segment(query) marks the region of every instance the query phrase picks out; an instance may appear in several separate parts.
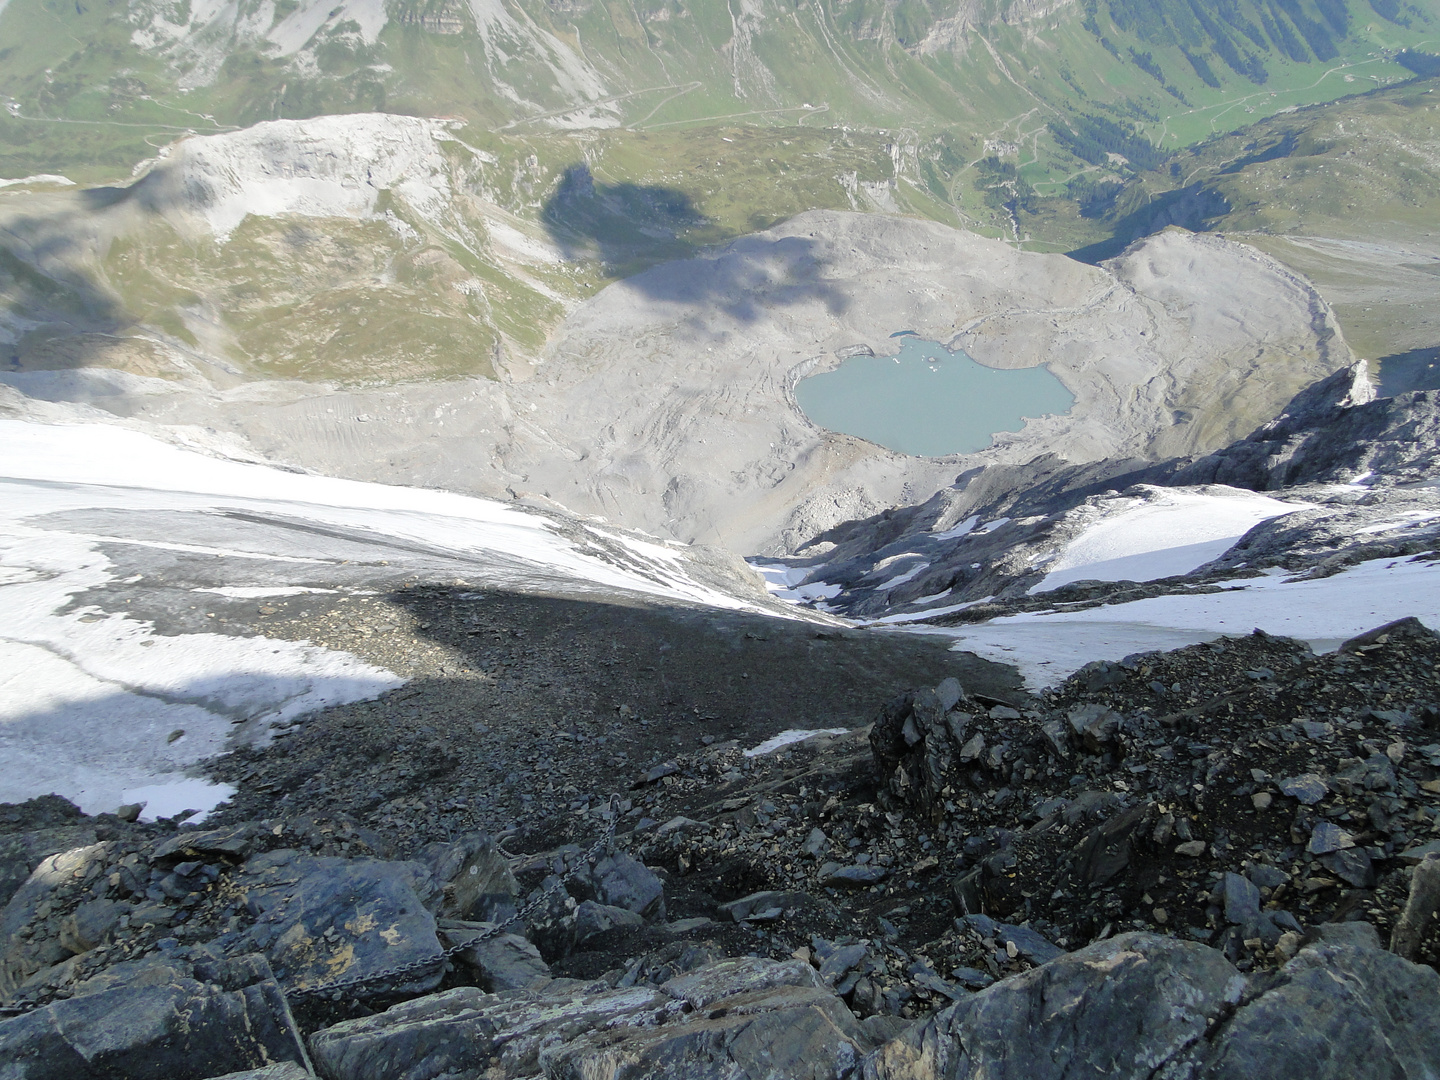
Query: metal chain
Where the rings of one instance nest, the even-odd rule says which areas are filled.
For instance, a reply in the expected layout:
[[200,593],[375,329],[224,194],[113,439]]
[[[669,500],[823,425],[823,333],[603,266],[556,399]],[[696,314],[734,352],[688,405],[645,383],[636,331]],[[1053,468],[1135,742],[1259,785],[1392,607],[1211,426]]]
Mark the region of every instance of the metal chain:
[[[482,942],[498,936],[516,922],[523,922],[539,910],[568,883],[578,876],[581,866],[593,866],[598,860],[602,850],[613,851],[615,834],[619,816],[616,807],[616,799],[612,795],[609,805],[609,821],[604,833],[566,875],[559,877],[509,919],[470,936],[439,953],[371,973],[304,987],[295,987],[284,992],[290,1001],[320,996],[340,996],[346,991],[379,982],[388,981],[435,966]],[[0,1016],[17,1016],[25,1014],[62,998],[57,997],[49,1000],[41,999],[0,1006]]]
[[609,821],[605,832],[566,875],[559,877],[509,919],[470,936],[439,953],[376,972],[304,987],[296,987],[286,991],[286,997],[295,1000],[319,996],[341,996],[345,991],[374,983],[392,981],[399,977],[430,968],[504,932],[506,928],[518,922],[523,922],[547,904],[566,884],[577,877],[582,866],[593,866],[598,860],[602,850],[612,850],[618,817],[612,795]]

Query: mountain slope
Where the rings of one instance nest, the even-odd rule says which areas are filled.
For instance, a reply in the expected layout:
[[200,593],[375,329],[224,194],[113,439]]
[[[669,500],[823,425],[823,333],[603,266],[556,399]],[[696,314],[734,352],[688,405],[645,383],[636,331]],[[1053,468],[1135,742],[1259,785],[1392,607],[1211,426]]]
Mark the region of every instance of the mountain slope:
[[[1420,46],[1435,30],[1431,6],[1371,6],[1352,0],[1233,0],[1211,16],[1203,6],[1177,2],[970,0],[954,7],[915,0],[783,5],[764,0],[746,3],[542,4],[527,0],[355,0],[335,6],[318,0],[167,5],[154,0],[50,10],[37,0],[12,0],[0,14],[0,40],[25,44],[0,49],[0,92],[8,103],[0,131],[14,163],[29,173],[110,170],[143,156],[146,136],[354,110],[460,115],[484,127],[656,129],[732,119],[761,124],[879,127],[922,134],[952,129],[964,139],[1006,141],[1054,156],[1056,131],[1083,114],[1161,123],[1160,145],[1182,145],[1255,114],[1339,96],[1357,79],[1385,82],[1410,75],[1392,56],[1402,46]],[[939,146],[928,156],[944,170]]]

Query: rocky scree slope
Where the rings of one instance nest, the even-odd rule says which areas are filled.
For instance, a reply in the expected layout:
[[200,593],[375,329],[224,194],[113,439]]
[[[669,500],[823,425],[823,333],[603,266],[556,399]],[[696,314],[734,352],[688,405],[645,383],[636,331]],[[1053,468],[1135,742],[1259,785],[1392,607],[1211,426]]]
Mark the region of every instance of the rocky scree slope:
[[[1434,481],[1440,435],[1440,393],[1425,390],[1378,398],[1363,360],[1300,392],[1278,415],[1245,438],[1212,453],[1153,463],[1131,458],[1077,466],[1047,455],[1023,464],[970,472],[923,504],[901,508],[823,532],[790,559],[768,560],[791,568],[791,580],[829,585],[823,607],[861,619],[903,615],[907,621],[953,626],[1015,613],[1086,609],[1156,596],[1195,595],[1268,572],[1284,571],[1294,580],[1319,579],[1376,559],[1434,559],[1440,503]],[[1119,526],[1138,510],[1181,504],[1188,499],[1221,513],[1227,506],[1254,506],[1257,520],[1214,532],[1228,539],[1148,578],[1139,563],[1120,566],[1102,579],[1086,578],[1083,568],[1051,578],[1077,540],[1098,526]],[[1245,492],[1265,493],[1267,500],[1245,499]],[[1188,545],[1199,533],[1174,540]]]
[[[747,755],[738,743],[705,744],[503,842],[475,834],[439,838],[419,817],[381,833],[312,789],[300,815],[280,790],[261,808],[205,828],[130,823],[134,808],[89,818],[55,797],[5,808],[4,990],[6,1001],[46,1003],[0,1022],[0,1044],[12,1076],[210,1076],[249,1069],[254,1077],[531,1076],[1022,1077],[1101,1069],[1115,1076],[1368,1076],[1422,1076],[1437,1057],[1440,939],[1431,915],[1440,897],[1440,637],[1411,620],[1382,627],[1318,658],[1294,642],[1259,634],[1091,667],[1046,696],[1002,702],[951,680],[894,699],[869,727]],[[430,751],[400,744],[395,756],[422,765]],[[251,758],[260,775],[280,748]]]

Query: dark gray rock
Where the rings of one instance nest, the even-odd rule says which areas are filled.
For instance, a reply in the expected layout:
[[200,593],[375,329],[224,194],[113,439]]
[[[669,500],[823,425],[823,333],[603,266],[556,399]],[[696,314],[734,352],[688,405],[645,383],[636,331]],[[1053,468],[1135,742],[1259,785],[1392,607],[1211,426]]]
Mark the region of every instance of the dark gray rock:
[[1154,805],[1148,803],[1129,808],[1115,815],[1094,828],[1076,849],[1075,862],[1076,873],[1090,885],[1101,885],[1113,879],[1130,865],[1137,839],[1147,831],[1158,815]]
[[1097,704],[1088,704],[1071,711],[1068,715],[1068,720],[1075,735],[1081,739],[1088,750],[1093,753],[1099,753],[1106,747],[1113,744],[1123,726],[1123,716],[1118,712]]
[[8,1080],[198,1080],[282,1062],[304,1063],[301,1044],[282,994],[262,957],[252,955],[227,961],[210,958],[137,961],[114,966],[103,976],[77,985],[74,996],[0,1024],[0,1074]]
[[0,814],[0,826],[14,827],[17,831],[0,834],[0,905],[7,903],[25,882],[43,859],[58,853],[94,844],[97,838],[92,822],[84,817],[78,807],[59,796],[50,795],[7,807]]
[[96,877],[108,854],[109,844],[99,843],[55,854],[43,859],[0,912],[0,997],[7,997],[31,975],[63,960],[75,950],[62,946],[54,936],[44,940],[30,940],[16,933],[36,918],[41,905],[51,899],[61,887],[79,878]]
[[848,886],[855,887],[873,885],[888,876],[888,872],[885,868],[872,864],[843,866],[835,865],[820,868],[819,880],[823,884]]
[[87,952],[108,940],[121,918],[132,910],[133,906],[102,898],[82,904],[61,925],[59,938],[62,945],[75,955]]
[[[943,815],[944,788],[953,781],[952,772],[981,751],[968,748],[967,729],[973,714],[958,710],[968,702],[956,680],[954,687],[946,683],[944,697],[932,689],[909,692],[886,705],[872,727],[869,738],[872,756],[880,782],[898,801],[935,820]],[[943,703],[953,700],[954,704],[946,708]]]
[[1322,855],[1343,849],[1352,845],[1354,840],[1338,826],[1331,822],[1323,821],[1315,825],[1306,849],[1313,854]]
[[1196,1080],[1354,1080],[1367,1077],[1432,1078],[1440,1059],[1440,977],[1433,969],[1410,963],[1382,950],[1325,944],[1302,950],[1259,995],[1247,1001],[1221,1029],[1190,1055]]
[[872,1043],[839,998],[822,986],[808,964],[757,959],[724,960],[672,978],[658,988],[636,985],[620,989],[556,979],[542,988],[492,995],[467,987],[403,1003],[379,1015],[345,1022],[312,1035],[309,1044],[320,1074],[330,1080],[428,1080],[452,1076],[483,1076],[490,1080],[540,1076],[568,1080],[603,1076],[610,1080],[724,1080],[747,1076],[791,1080],[829,1080],[844,1075]]
[[1001,945],[1014,944],[1019,955],[1036,965],[1043,964],[1065,954],[1066,950],[1059,947],[1031,928],[998,922],[984,915],[970,914],[961,920],[983,936],[993,938]]
[[1360,848],[1351,848],[1335,851],[1321,856],[1319,861],[1324,867],[1355,888],[1372,888],[1376,880],[1371,857],[1366,851]]
[[1282,794],[1295,798],[1303,805],[1314,805],[1323,800],[1328,793],[1328,788],[1323,779],[1312,772],[1281,780],[1279,786]]
[[506,859],[495,847],[490,837],[477,833],[447,844],[430,845],[425,854],[433,880],[442,891],[436,914],[442,918],[494,922],[512,918],[516,909],[515,901],[519,887]]
[[832,986],[843,975],[863,962],[867,955],[867,946],[858,943],[838,947],[823,960],[819,970],[820,980]]
[[592,899],[603,905],[619,907],[638,914],[647,920],[663,920],[665,916],[663,884],[655,873],[631,856],[621,851],[601,858],[593,867],[582,871],[570,885],[570,891],[578,899]]
[[1221,884],[1223,907],[1227,921],[1236,925],[1244,925],[1259,919],[1261,912],[1261,899],[1258,887],[1249,880],[1232,872],[1226,872]]
[[1256,864],[1248,868],[1245,872],[1246,877],[1259,888],[1268,888],[1273,889],[1290,881],[1290,875],[1284,871],[1272,866],[1261,864]]
[[645,924],[645,919],[640,914],[621,907],[597,903],[587,899],[578,905],[573,916],[573,940],[576,948],[593,947],[610,937],[640,930]]
[[1038,1077],[1152,1078],[1159,1065],[1188,1049],[1237,1001],[1244,981],[1223,956],[1205,946],[1136,932],[1103,941],[999,983],[936,1014],[867,1057],[859,1074],[868,1080],[930,1080],[984,1077],[988,1080],[1033,1080]]
[[251,824],[212,830],[182,830],[156,846],[150,854],[151,862],[161,862],[222,857],[237,861],[242,860],[256,848],[256,830]]
[[1340,945],[1371,949],[1382,949],[1382,943],[1379,933],[1372,924],[1361,921],[1353,922],[1323,923],[1311,928],[1311,936],[1323,945]]
[[419,863],[307,856],[287,849],[252,858],[232,881],[257,921],[247,932],[257,949],[267,954],[283,986],[305,987],[343,978],[361,978],[413,961],[434,960],[417,971],[382,985],[397,992],[421,993],[437,985],[444,969],[434,919],[425,905],[437,895],[427,869]]
[[[1440,1059],[1440,974],[1374,947],[1326,942],[1303,949],[1279,971],[1245,979],[1214,949],[1139,932],[1102,942],[996,984],[914,1026],[867,1057],[858,1076],[871,1080],[1031,1080],[1036,1077],[1186,1078],[1190,1080],[1334,1080],[1375,1077],[1430,1080]],[[1379,945],[1373,928],[1367,926],[1369,943]]]
[[718,910],[722,916],[727,916],[737,923],[753,917],[756,913],[799,906],[808,903],[811,898],[803,892],[769,890],[750,894],[745,897],[719,905]]
[[520,935],[503,933],[487,936],[495,927],[491,924],[441,919],[441,933],[447,945],[456,945],[469,940],[472,945],[456,955],[456,959],[474,972],[481,987],[491,993],[528,987],[537,980],[549,977],[550,971],[535,945]]

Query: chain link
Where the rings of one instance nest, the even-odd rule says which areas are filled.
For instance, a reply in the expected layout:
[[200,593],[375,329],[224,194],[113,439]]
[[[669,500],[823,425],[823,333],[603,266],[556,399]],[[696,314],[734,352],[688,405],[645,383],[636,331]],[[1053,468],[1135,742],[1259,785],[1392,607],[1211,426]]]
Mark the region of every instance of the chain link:
[[[285,991],[285,996],[291,1001],[324,996],[339,998],[348,991],[375,983],[392,982],[400,977],[432,968],[483,942],[503,934],[507,927],[526,920],[546,905],[567,883],[577,878],[581,868],[596,865],[602,851],[613,851],[618,816],[616,798],[612,796],[609,803],[609,820],[605,831],[568,873],[559,877],[509,919],[472,935],[436,954],[375,972],[303,987],[296,987]],[[19,1016],[63,998],[58,996],[49,1000],[43,999],[0,1005],[0,1016]]]

